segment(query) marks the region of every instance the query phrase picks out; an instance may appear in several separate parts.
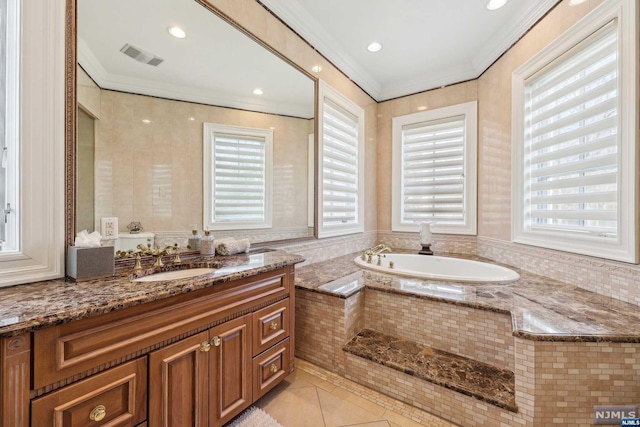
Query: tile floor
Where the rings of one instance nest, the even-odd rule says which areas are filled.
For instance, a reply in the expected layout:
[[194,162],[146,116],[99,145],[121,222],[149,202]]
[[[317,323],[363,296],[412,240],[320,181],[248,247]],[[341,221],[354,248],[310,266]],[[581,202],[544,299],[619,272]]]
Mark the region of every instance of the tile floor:
[[278,386],[259,401],[258,405],[285,427],[417,427],[422,426],[449,427],[454,425],[433,415],[395,400],[301,360],[296,360],[296,370]]

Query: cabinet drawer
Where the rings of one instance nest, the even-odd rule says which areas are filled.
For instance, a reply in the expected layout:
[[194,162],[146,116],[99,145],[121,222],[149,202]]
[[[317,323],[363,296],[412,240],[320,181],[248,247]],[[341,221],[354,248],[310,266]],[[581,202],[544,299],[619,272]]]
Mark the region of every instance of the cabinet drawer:
[[34,400],[32,404],[32,425],[37,426],[69,427],[98,426],[120,427],[129,426],[133,427],[145,421],[147,412],[146,400],[147,372],[146,358],[141,358],[103,372]]
[[284,379],[288,375],[289,371],[290,339],[288,338],[267,351],[253,359],[253,400],[260,398]]
[[271,305],[253,313],[253,356],[258,355],[279,341],[289,336],[289,299],[287,299]]

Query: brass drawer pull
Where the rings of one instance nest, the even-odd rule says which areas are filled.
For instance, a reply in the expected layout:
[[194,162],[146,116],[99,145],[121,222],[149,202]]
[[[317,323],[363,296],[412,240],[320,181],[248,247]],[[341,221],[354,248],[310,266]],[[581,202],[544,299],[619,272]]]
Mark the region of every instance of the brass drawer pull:
[[269,368],[271,373],[275,373],[279,370],[278,366],[274,363],[272,363]]
[[217,347],[220,346],[221,342],[221,339],[217,336],[212,339],[212,344]]
[[200,346],[200,350],[204,352],[208,352],[210,350],[211,346],[207,341],[203,341]]
[[278,329],[278,323],[276,321],[272,321],[269,326],[269,327],[270,330],[274,330]]
[[104,419],[106,415],[106,407],[103,405],[99,405],[92,409],[92,410],[89,415],[89,419],[93,421],[97,421],[98,422]]

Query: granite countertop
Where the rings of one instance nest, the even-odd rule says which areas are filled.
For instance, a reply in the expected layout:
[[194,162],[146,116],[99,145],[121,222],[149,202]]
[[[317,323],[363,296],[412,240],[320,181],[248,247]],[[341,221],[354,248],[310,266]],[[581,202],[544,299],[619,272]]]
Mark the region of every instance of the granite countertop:
[[[155,272],[158,270],[148,270],[132,275],[123,275],[113,278],[74,282],[63,279],[46,281],[0,289],[0,337],[15,335],[100,314],[213,286],[234,280],[274,270],[304,261],[303,257],[282,251],[269,251],[261,253],[253,253],[224,257],[219,256],[213,257],[199,256],[176,267],[183,268],[191,266],[215,268],[214,272],[192,278],[140,283],[132,281],[135,277]],[[168,271],[175,266],[167,266],[161,270]]]
[[364,288],[399,294],[408,294],[421,298],[507,314],[511,316],[514,336],[539,341],[627,342],[640,343],[640,307],[554,280],[476,256],[456,254],[445,254],[447,256],[486,262],[511,268],[520,274],[520,280],[508,283],[461,283],[396,276],[362,269],[352,261],[360,253],[355,253],[296,269],[296,287],[339,297],[346,298]]

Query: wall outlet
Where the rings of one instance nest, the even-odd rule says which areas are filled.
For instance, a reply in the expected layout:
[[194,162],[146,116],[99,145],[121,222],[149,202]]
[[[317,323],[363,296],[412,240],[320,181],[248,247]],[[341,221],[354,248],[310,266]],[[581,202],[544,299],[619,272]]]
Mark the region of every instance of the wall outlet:
[[118,238],[118,217],[102,217],[101,220],[101,234],[103,240],[114,240]]

